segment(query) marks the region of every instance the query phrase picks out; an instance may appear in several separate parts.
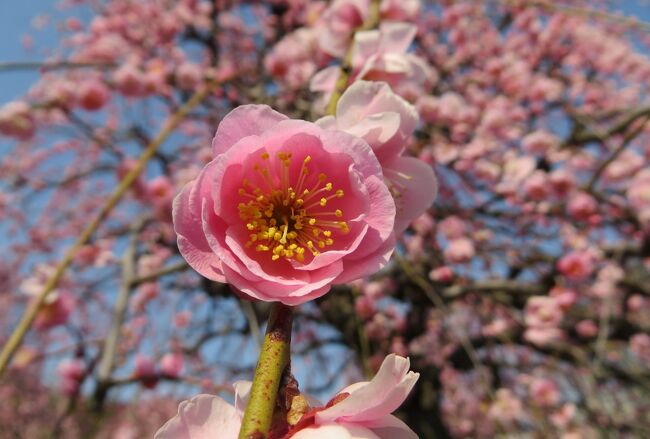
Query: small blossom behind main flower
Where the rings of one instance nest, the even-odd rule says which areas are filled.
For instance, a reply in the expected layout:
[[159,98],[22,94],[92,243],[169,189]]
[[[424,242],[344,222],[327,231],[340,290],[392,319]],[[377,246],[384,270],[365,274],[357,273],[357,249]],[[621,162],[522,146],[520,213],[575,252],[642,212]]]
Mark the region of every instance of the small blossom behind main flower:
[[[402,404],[419,378],[419,374],[411,371],[409,359],[392,354],[385,358],[376,376],[369,382],[361,382],[350,385],[335,396],[323,407],[306,407],[302,414],[288,428],[288,432],[270,436],[275,439],[417,439],[417,435],[403,422],[391,414]],[[247,382],[238,382],[235,386],[237,392],[234,407],[218,396],[200,395],[181,403],[177,414],[158,430],[154,439],[211,439],[217,436],[221,439],[235,439],[238,434],[250,387]]]

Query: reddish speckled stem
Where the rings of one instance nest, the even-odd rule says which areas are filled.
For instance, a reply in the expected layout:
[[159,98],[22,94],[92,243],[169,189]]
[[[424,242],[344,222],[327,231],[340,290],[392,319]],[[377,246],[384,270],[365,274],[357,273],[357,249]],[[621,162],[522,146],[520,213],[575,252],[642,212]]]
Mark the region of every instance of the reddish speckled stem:
[[271,426],[278,392],[283,372],[289,363],[292,321],[292,308],[277,302],[272,309],[260,355],[256,368],[248,405],[245,412],[238,439],[267,439]]

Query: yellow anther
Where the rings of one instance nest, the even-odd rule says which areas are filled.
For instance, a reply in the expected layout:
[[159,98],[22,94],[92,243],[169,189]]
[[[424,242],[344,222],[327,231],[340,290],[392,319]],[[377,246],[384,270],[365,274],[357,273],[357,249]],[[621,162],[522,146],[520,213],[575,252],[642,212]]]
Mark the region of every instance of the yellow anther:
[[324,198],[321,198],[319,202],[320,206],[325,207],[327,203],[327,199],[323,197]]
[[324,230],[323,233],[323,235],[327,237],[331,237],[332,233],[332,231],[330,230]]
[[341,189],[340,189],[336,191],[336,195],[339,199],[340,198],[344,196],[344,191]]
[[247,223],[246,227],[247,227],[248,230],[253,230],[257,227],[255,225],[251,223]]
[[308,164],[312,159],[313,158],[309,155],[308,155],[304,158],[303,162],[304,164]]
[[308,222],[309,224],[313,226],[314,225],[316,224],[317,220],[314,218],[310,218]]
[[325,246],[325,242],[323,241],[318,241],[318,244],[319,248],[324,248]]
[[328,245],[328,246],[333,244],[333,239],[329,238],[325,240],[325,244]]
[[245,195],[246,193],[245,189],[244,188],[240,188],[238,191],[239,195]]
[[324,187],[326,191],[331,191],[333,188],[333,184],[330,182],[329,182],[324,186],[326,187]]
[[284,248],[284,246],[280,244],[273,248],[273,253],[276,254],[281,254],[283,252]]
[[261,154],[261,158],[264,160],[268,160],[270,158],[270,154],[269,156],[268,152],[265,152]]
[[343,213],[340,209],[336,209],[335,212],[335,216],[338,217],[342,217]]
[[260,245],[262,244],[256,246],[256,248],[257,251],[268,251],[269,249],[269,247],[265,245]]
[[339,227],[344,233],[348,233],[350,230],[348,225],[347,222],[343,221],[342,221],[338,223]]

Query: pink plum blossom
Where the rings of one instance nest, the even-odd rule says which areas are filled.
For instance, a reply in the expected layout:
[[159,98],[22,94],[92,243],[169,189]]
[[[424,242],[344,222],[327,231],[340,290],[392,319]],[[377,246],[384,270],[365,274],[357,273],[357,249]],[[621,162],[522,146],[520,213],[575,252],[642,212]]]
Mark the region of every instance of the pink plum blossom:
[[135,66],[131,64],[125,64],[113,73],[113,79],[116,87],[124,96],[131,97],[135,97],[142,96],[145,92],[145,79],[143,73]]
[[579,336],[585,338],[591,338],[595,337],[598,333],[598,325],[592,320],[582,320],[576,324],[576,331]]
[[521,418],[524,412],[522,404],[520,400],[510,389],[501,388],[497,390],[494,401],[490,407],[488,413],[489,417],[503,424],[509,424],[515,422]]
[[292,120],[266,106],[246,105],[233,110],[221,121],[213,142],[214,160],[203,169],[197,179],[188,183],[174,201],[173,214],[180,252],[195,270],[212,280],[229,283],[246,296],[261,300],[298,304],[325,294],[333,283],[344,283],[375,272],[386,264],[394,248],[395,203],[383,180],[381,165],[365,141],[342,131],[326,130],[306,121]]
[[183,367],[183,355],[178,353],[167,353],[161,358],[160,363],[160,368],[161,372],[168,376],[173,377],[178,377],[182,373]]
[[381,165],[385,179],[394,197],[397,210],[395,225],[396,232],[402,232],[411,221],[419,216],[430,207],[437,194],[437,181],[431,167],[419,159],[402,156],[409,139],[416,127],[419,118],[414,107],[402,98],[396,95],[386,83],[359,81],[349,87],[338,102],[335,116],[327,116],[320,119],[315,123],[326,129],[338,129],[359,137],[366,141],[373,150]]
[[325,55],[321,53],[317,43],[317,33],[315,29],[311,28],[301,28],[285,36],[278,42],[264,59],[264,64],[265,68],[271,75],[287,84],[292,89],[297,89],[308,82],[324,59]]
[[594,269],[594,262],[591,253],[584,251],[572,251],[560,259],[557,264],[558,270],[569,279],[580,280],[585,278],[592,274]]
[[440,221],[437,228],[442,234],[446,239],[451,240],[457,239],[463,237],[467,231],[467,227],[465,223],[462,219],[457,216],[451,215]]
[[58,365],[57,370],[60,380],[60,386],[63,393],[69,396],[73,395],[77,393],[86,373],[86,366],[83,360],[79,358],[71,359],[64,360]]
[[176,71],[175,75],[179,88],[186,90],[195,90],[203,80],[204,70],[199,64],[187,62],[180,65]]
[[559,401],[561,396],[558,388],[555,382],[546,378],[535,378],[530,384],[530,395],[534,402],[539,405],[545,407],[556,405]]
[[157,385],[158,377],[155,368],[155,364],[153,360],[149,357],[145,355],[137,354],[135,360],[134,377],[139,378],[144,386],[147,388],[153,388]]
[[458,238],[450,241],[446,248],[444,250],[444,255],[447,260],[453,263],[461,263],[468,262],[476,253],[473,242],[467,238]]
[[33,117],[31,108],[29,104],[23,101],[13,101],[0,108],[0,134],[7,136],[14,137],[20,140],[28,140],[33,136],[36,130],[36,123]]
[[448,266],[444,266],[433,269],[429,273],[429,278],[434,281],[441,282],[449,282],[453,279],[454,273],[452,268]]
[[536,154],[545,154],[548,150],[557,146],[559,142],[556,136],[546,131],[535,131],[525,136],[522,140],[522,147],[525,151]]
[[237,439],[241,424],[241,416],[234,407],[218,396],[202,394],[180,404],[178,408],[178,414],[161,427],[154,436],[155,439],[214,439],[218,433],[219,439]]
[[110,98],[110,92],[107,86],[102,82],[98,80],[94,80],[82,84],[77,92],[77,96],[76,97],[78,105],[85,110],[90,111],[96,111],[102,108]]
[[[422,58],[406,52],[412,42],[417,30],[416,26],[408,23],[398,22],[386,22],[381,24],[378,30],[365,31],[355,33],[352,54],[352,80],[385,81],[402,96],[414,101],[422,94],[425,88],[436,82],[437,76],[435,72]],[[339,76],[340,68],[336,66],[330,66],[318,72],[311,80],[310,87],[312,91],[324,93],[324,98],[328,99]]]
[[580,220],[587,220],[597,212],[597,203],[594,197],[584,192],[578,192],[570,198],[567,208],[569,214],[573,217]]
[[[384,360],[375,377],[369,382],[358,382],[347,387],[340,392],[324,407],[315,407],[305,413],[302,417],[281,439],[417,439],[417,435],[403,422],[391,414],[402,404],[419,378],[419,374],[409,370],[410,364],[409,359],[391,353]],[[238,435],[250,385],[249,383],[241,382],[236,385],[237,393],[234,407],[217,396],[200,395],[180,404],[177,415],[168,421],[155,435],[155,439],[211,439],[218,433],[220,439],[235,439]]]
[[557,327],[563,318],[563,312],[556,298],[547,296],[533,296],[528,299],[525,311],[525,322],[527,326],[536,328]]

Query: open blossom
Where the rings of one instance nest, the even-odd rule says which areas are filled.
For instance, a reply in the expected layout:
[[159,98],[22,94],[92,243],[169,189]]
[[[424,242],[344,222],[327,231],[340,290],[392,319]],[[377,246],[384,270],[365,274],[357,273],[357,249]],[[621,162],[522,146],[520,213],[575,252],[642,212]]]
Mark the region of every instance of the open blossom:
[[[321,17],[316,23],[315,27],[318,32],[318,42],[322,50],[331,55],[337,57],[344,56],[355,30],[359,28],[370,15],[371,0],[335,0],[323,13]],[[387,20],[397,21],[414,19],[421,7],[420,0],[381,0],[380,5],[380,17],[382,21]]]
[[[379,30],[374,30],[359,32],[355,34],[353,46],[352,71],[351,76],[353,80],[367,80],[384,81],[391,85],[398,93],[413,101],[424,92],[427,87],[436,81],[436,73],[423,59],[413,54],[406,53],[416,34],[417,28],[412,24],[400,22],[387,22],[381,24]],[[312,91],[324,93],[324,98],[328,99],[334,88],[340,72],[340,66],[330,66],[318,72],[311,80],[310,87]]]
[[229,283],[245,295],[257,299],[295,305],[325,294],[333,283],[344,283],[375,272],[386,264],[394,248],[395,202],[383,180],[381,165],[370,147],[364,140],[339,130],[324,130],[315,124],[300,120],[292,120],[264,105],[245,105],[234,110],[221,121],[213,142],[214,160],[205,167],[197,179],[188,183],[174,201],[173,214],[180,252],[194,269],[209,279]]
[[591,275],[594,269],[594,261],[591,253],[583,251],[572,251],[560,259],[557,264],[558,271],[570,279],[577,280],[581,280]]
[[23,101],[15,101],[7,104],[0,108],[0,134],[7,136],[13,137],[20,140],[29,140],[34,134],[36,130],[36,124],[33,116],[33,112],[29,104]]
[[[385,358],[377,374],[372,381],[352,384],[339,393],[324,407],[318,407],[308,410],[280,439],[417,439],[417,435],[403,422],[391,414],[402,404],[419,378],[419,374],[409,370],[410,364],[408,359],[392,354]],[[249,384],[240,382],[236,385],[237,393],[234,407],[217,396],[200,395],[180,404],[178,414],[161,427],[155,435],[155,439],[213,439],[218,432],[220,439],[236,439],[239,432],[249,389]]]
[[411,221],[419,216],[430,207],[437,194],[437,181],[431,167],[419,159],[402,156],[409,139],[416,127],[418,120],[418,115],[414,107],[402,98],[396,95],[386,83],[359,81],[350,86],[337,103],[336,116],[326,116],[315,122],[323,128],[342,130],[361,138],[369,144],[380,162],[385,179],[394,197],[397,210],[395,222],[395,228],[397,232],[403,231]]
[[320,50],[316,42],[317,34],[314,28],[301,28],[284,36],[272,49],[264,59],[264,65],[266,70],[275,78],[282,81],[292,89],[297,89],[307,82],[315,72],[319,64],[322,64],[325,56]]
[[60,381],[60,387],[63,393],[70,396],[78,392],[79,387],[86,373],[86,366],[83,360],[79,358],[67,359],[58,364],[57,371]]

